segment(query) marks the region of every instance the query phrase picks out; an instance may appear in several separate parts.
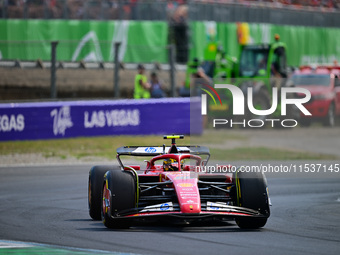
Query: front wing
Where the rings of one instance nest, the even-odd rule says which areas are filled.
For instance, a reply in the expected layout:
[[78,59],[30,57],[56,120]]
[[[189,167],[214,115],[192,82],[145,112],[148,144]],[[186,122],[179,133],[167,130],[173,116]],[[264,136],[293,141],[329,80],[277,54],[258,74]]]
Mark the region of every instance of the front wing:
[[118,213],[116,215],[114,218],[134,218],[138,219],[151,217],[155,218],[170,217],[182,219],[192,219],[190,220],[199,219],[218,218],[222,219],[228,218],[233,219],[241,217],[246,217],[267,218],[268,216],[262,214],[255,210],[247,208],[241,207],[236,206],[224,205],[217,203],[206,203],[202,204],[202,209],[200,213],[184,213],[179,210],[179,204],[173,204],[171,202],[140,208],[136,208],[129,210],[125,210]]

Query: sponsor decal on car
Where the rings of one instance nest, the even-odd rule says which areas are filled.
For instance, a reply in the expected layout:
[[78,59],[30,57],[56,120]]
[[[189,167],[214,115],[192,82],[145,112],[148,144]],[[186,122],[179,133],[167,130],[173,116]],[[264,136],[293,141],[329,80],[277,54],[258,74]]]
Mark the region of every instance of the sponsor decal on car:
[[[137,153],[163,153],[163,147],[139,147],[137,148],[132,152]],[[176,148],[180,151],[186,151],[190,152],[190,149],[187,147],[178,147]],[[165,151],[168,152],[170,148],[171,147],[165,147]],[[149,151],[146,150],[150,148],[152,148],[155,150]]]
[[209,202],[208,200],[207,205],[207,210],[210,211],[221,211],[230,210],[227,205],[226,203],[222,203],[218,202],[219,203]]
[[194,187],[192,186],[195,186],[191,183],[180,183],[176,185],[179,187],[184,188]]
[[165,211],[165,210],[169,210],[170,207],[168,203],[165,203],[160,206],[160,210]]
[[180,193],[186,193],[190,191],[194,191],[195,190],[191,187],[189,188],[182,188],[180,191]]
[[157,151],[156,148],[152,147],[147,147],[145,150],[145,152],[150,153],[155,153]]
[[171,211],[175,210],[173,208],[173,203],[171,202],[166,202],[168,203],[164,203],[155,205],[147,206],[142,210],[141,209],[140,213],[151,212],[156,212],[167,211]]

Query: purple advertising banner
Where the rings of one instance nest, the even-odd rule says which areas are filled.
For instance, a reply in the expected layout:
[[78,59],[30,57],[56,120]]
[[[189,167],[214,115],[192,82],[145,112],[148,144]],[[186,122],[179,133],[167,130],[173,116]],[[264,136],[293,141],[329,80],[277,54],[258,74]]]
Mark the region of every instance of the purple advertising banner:
[[[71,101],[18,103],[12,103],[0,104],[0,141],[22,140],[48,139],[78,137],[83,136],[127,135],[175,134],[188,134],[192,133],[199,134],[202,132],[202,121],[200,111],[200,101],[190,103],[190,98],[167,98],[169,99],[124,100]],[[189,115],[195,114],[194,123]]]

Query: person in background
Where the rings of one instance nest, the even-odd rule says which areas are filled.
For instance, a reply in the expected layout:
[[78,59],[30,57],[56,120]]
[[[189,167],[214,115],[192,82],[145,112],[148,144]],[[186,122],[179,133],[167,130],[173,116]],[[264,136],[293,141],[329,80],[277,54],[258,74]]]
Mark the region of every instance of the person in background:
[[135,77],[134,95],[134,99],[149,98],[150,98],[150,90],[151,86],[150,83],[147,82],[147,78],[145,74],[144,75],[145,70],[144,66],[141,64],[139,64],[138,67],[138,73]]
[[166,95],[162,88],[161,82],[160,82],[156,73],[154,71],[151,75],[150,81],[151,89],[151,97],[154,98],[159,98],[166,97]]
[[189,77],[188,74],[183,85],[180,89],[178,94],[182,97],[199,96],[201,92],[200,88],[203,84],[207,84],[211,85],[213,82],[211,78],[206,74],[204,70],[200,65],[199,61],[196,57],[188,67],[189,68],[193,71],[192,72]]

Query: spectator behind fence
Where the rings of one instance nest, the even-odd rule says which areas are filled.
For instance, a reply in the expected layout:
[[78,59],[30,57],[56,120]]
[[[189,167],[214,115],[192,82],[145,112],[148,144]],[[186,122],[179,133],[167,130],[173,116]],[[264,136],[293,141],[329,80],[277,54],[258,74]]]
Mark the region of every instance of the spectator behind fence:
[[148,98],[150,98],[150,83],[147,82],[147,78],[144,73],[145,71],[144,65],[140,64],[138,66],[138,73],[135,77],[134,96],[135,99]]
[[160,82],[156,73],[154,71],[151,75],[150,79],[151,91],[151,97],[154,98],[161,98],[166,97],[166,95],[162,87],[162,83]]

